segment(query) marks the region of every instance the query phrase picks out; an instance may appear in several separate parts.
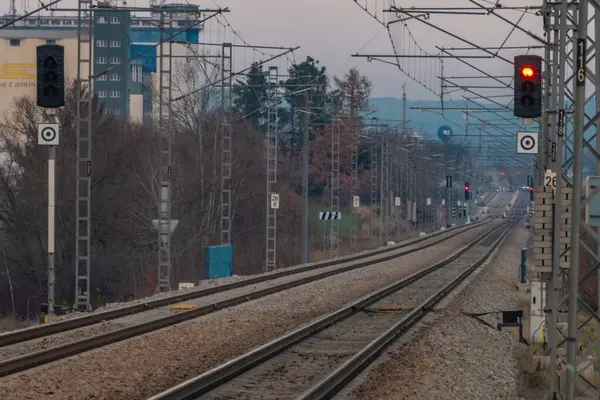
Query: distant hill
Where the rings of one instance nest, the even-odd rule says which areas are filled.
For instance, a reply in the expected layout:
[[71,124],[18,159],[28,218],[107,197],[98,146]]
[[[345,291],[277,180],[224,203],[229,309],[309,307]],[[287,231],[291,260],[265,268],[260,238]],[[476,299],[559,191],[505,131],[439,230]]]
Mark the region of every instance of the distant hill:
[[[411,101],[407,100],[407,120],[411,121],[409,126],[416,132],[426,135],[436,136],[438,128],[443,125],[447,125],[451,126],[453,133],[461,135],[465,133],[466,114],[456,108],[467,107],[467,101],[453,103],[447,102],[444,105],[443,115],[440,101]],[[391,125],[399,124],[402,118],[402,99],[396,98],[371,98],[369,101],[369,109],[373,111],[368,117],[377,117],[383,123],[387,123]],[[476,112],[471,114],[469,120],[470,124],[482,123],[477,119],[484,120],[492,120],[497,121],[500,117],[490,112]],[[502,116],[514,119],[510,113],[498,113]],[[492,104],[484,104],[490,108],[499,108]],[[537,127],[537,123],[530,128]],[[475,132],[476,128],[472,128],[472,132]],[[396,121],[387,121],[385,120],[398,120]]]
[[[443,117],[440,101],[413,101],[407,100],[407,119],[414,132],[437,139],[437,131],[440,126],[447,125],[451,127],[454,135],[460,135],[457,139],[461,141],[465,139],[465,126],[466,120],[464,112],[455,108],[466,108],[468,104],[466,101],[446,102],[444,106]],[[370,112],[367,118],[377,117],[380,124],[399,125],[402,119],[402,98],[370,98],[369,103]],[[513,113],[503,112],[496,114],[489,112],[475,112],[470,114],[469,121],[470,125],[481,124],[481,120],[500,124],[504,123],[499,121],[501,116],[514,121]],[[512,150],[516,148],[514,138],[509,137],[507,132],[491,128],[483,128],[494,135],[503,135],[502,140],[511,143]],[[525,130],[538,131],[538,123],[527,126],[525,125],[519,128],[506,126],[507,121],[502,128],[516,134],[517,130]],[[586,114],[591,117],[595,114],[595,101],[591,100],[586,107]],[[478,135],[478,127],[471,126],[468,134]],[[494,110],[500,107],[490,103],[479,103]],[[592,137],[596,129],[589,129],[585,137]],[[468,141],[474,145],[478,143],[479,137],[474,137]],[[594,167],[586,161],[585,168],[589,169]],[[484,136],[482,142],[484,143],[489,140]],[[595,147],[595,138],[591,144]],[[431,110],[420,111],[427,108]],[[469,105],[473,108],[473,102]]]

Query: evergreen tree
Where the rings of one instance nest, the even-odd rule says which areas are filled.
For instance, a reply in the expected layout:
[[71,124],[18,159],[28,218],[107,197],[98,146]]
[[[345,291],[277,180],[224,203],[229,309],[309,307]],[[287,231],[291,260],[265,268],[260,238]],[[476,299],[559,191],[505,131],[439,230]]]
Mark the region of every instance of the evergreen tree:
[[[288,70],[289,78],[284,82],[285,90],[285,97],[290,107],[286,112],[281,112],[282,122],[286,126],[288,146],[299,150],[302,144],[304,119],[306,115],[309,119],[309,140],[314,140],[316,136],[322,133],[324,125],[329,121],[329,112],[326,106],[327,100],[328,79],[325,66],[319,66],[319,62],[309,56],[301,63],[292,65]],[[307,100],[310,113],[302,112],[306,107]]]
[[249,71],[240,79],[238,79],[234,88],[234,106],[236,110],[245,120],[249,121],[257,129],[262,129],[266,123],[267,113],[266,103],[268,94],[268,90],[267,86],[268,82],[267,72],[263,70],[263,66],[257,63],[253,63]]

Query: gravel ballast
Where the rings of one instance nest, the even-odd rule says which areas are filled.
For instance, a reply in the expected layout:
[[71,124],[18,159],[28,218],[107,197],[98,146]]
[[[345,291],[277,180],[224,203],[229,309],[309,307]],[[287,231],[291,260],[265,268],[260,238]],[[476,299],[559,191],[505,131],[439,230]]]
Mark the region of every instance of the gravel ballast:
[[[504,399],[511,400],[519,399],[516,393],[516,375],[512,354],[515,344],[511,330],[507,328],[500,332],[460,313],[462,312],[485,312],[520,308],[516,288],[517,273],[520,260],[520,250],[526,243],[529,233],[522,224],[510,233],[493,259],[479,271],[459,294],[445,304],[404,338],[391,348],[368,370],[341,394],[339,398],[359,399],[464,400]],[[496,321],[494,316],[483,317],[494,326]]]
[[[80,328],[6,346],[0,348],[0,362],[8,359],[43,350],[47,350],[55,346],[64,345],[83,339],[134,325],[164,318],[172,314],[170,307],[165,306],[134,314],[129,315]],[[329,272],[336,271],[345,266],[349,263],[342,263],[337,265],[325,266],[294,274],[248,285],[188,300],[185,304],[192,304],[200,307],[205,306],[210,306],[229,299],[240,296],[251,296],[255,292]],[[400,254],[413,249],[418,249],[452,237],[463,230],[456,232],[450,232],[437,236],[433,236],[424,241],[396,249],[391,249],[386,255]],[[382,255],[374,255],[360,259],[365,262],[376,260]]]
[[[202,399],[210,400],[233,399],[255,400],[272,399],[291,399],[306,391],[323,377],[328,375],[355,355],[373,340],[385,332],[412,310],[463,272],[465,267],[483,256],[487,250],[486,246],[477,245],[463,254],[456,260],[387,296],[369,305],[366,310],[362,310],[300,342],[209,393],[202,394]],[[402,309],[392,312],[377,312],[379,306],[394,306]]]
[[349,302],[444,258],[492,227],[488,225],[474,229],[438,245],[400,258],[311,283],[161,330],[27,371],[0,379],[0,397],[13,400],[28,399],[144,399],[179,382],[183,381],[298,327],[323,314],[334,310]]
[[[316,266],[319,262],[304,264],[275,269],[275,270],[258,274],[241,276],[237,275],[209,280],[201,280],[197,286],[167,292],[159,293],[149,296],[128,301],[108,303],[103,306],[93,310],[92,313],[100,313],[130,306],[142,304],[157,300],[201,291],[207,289],[245,281],[259,277],[266,277],[274,275],[284,271],[292,271],[300,269],[312,264]],[[49,324],[53,324],[59,322],[67,320],[81,318],[89,315],[91,313],[75,311],[65,315],[50,316]],[[457,227],[455,231],[441,233],[440,235],[430,237],[432,240],[439,239],[464,232],[469,226],[466,225]],[[12,331],[15,331],[36,325],[35,323],[29,323],[24,327],[17,329],[7,329],[0,323],[0,334]],[[407,246],[417,238],[417,236],[396,244]],[[373,249],[351,254],[352,256],[363,255],[365,256],[374,250]],[[342,260],[349,257],[345,256],[340,258]]]

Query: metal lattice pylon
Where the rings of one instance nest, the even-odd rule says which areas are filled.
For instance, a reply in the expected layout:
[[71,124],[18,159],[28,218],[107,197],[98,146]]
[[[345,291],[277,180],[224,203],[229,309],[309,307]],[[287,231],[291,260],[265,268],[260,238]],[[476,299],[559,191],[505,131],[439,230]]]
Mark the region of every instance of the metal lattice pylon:
[[417,197],[415,193],[415,167],[412,155],[411,153],[408,153],[407,166],[407,181],[408,203],[408,208],[407,219],[411,228],[418,218],[416,218],[417,203],[415,200]]
[[221,221],[220,225],[221,231],[221,244],[231,244],[232,192],[232,126],[230,118],[231,113],[232,101],[233,78],[232,73],[232,43],[222,43],[221,69],[222,73],[221,108],[221,142],[222,146],[221,153],[221,196],[220,201]]
[[379,238],[379,245],[382,245],[384,236],[386,237],[386,242],[389,241],[389,233],[388,229],[389,223],[389,167],[388,145],[389,147],[387,132],[381,141],[381,155],[380,159],[381,171],[381,182],[380,189],[381,187],[380,200],[381,204],[380,213]]
[[[354,196],[359,196],[358,183],[358,136],[355,128],[352,128],[352,131],[350,132],[351,138],[351,197],[353,200]],[[358,222],[356,221],[351,224],[351,245],[352,249],[357,250],[358,240]],[[354,206],[352,209],[354,214],[356,214],[356,210]]]
[[[165,14],[161,12],[160,27],[161,36],[159,44],[159,117],[158,125],[160,141],[159,155],[160,159],[160,184],[158,196],[158,254],[157,283],[156,292],[171,291],[171,236],[172,232],[171,221],[171,176],[172,154],[172,133],[169,122],[172,112],[172,45],[173,29],[172,16],[170,12],[166,21]],[[167,35],[164,34],[167,29]]]
[[[541,176],[548,165],[557,173],[553,205],[553,244],[551,273],[547,273],[549,302],[548,335],[551,356],[550,365],[550,396],[556,396],[559,390],[556,371],[558,356],[557,350],[562,343],[567,342],[566,384],[560,386],[567,400],[574,400],[577,392],[584,393],[592,398],[598,398],[598,388],[592,388],[577,376],[598,362],[598,350],[583,344],[589,339],[582,328],[592,320],[600,321],[597,310],[598,300],[582,289],[589,278],[597,273],[600,243],[600,238],[585,221],[581,221],[581,214],[589,198],[582,202],[583,161],[596,166],[596,174],[600,175],[600,144],[598,140],[592,145],[600,125],[600,60],[597,43],[600,38],[600,5],[595,1],[581,0],[577,3],[544,3],[542,14],[548,41],[546,48],[546,110],[542,132],[542,143],[551,141],[556,143],[556,160],[552,161],[548,152],[540,151],[538,186],[542,185]],[[556,327],[560,317],[559,310],[564,307],[568,300],[568,335],[564,338],[559,336]],[[580,280],[580,248],[584,248],[594,265]],[[585,112],[585,107],[591,100],[595,100],[595,111],[588,116]],[[582,239],[583,234],[599,243],[590,247]],[[594,89],[586,99],[585,88],[590,82]],[[562,290],[560,279],[568,281],[568,291]],[[594,23],[595,29],[589,36],[588,25]],[[581,312],[588,315],[580,324]],[[536,190],[536,202],[542,193]],[[570,257],[570,262],[565,262],[565,254]],[[570,218],[570,230],[565,222]],[[594,18],[588,18],[591,10]]]
[[375,246],[377,242],[377,233],[375,223],[377,219],[378,207],[377,191],[378,187],[378,179],[377,146],[373,144],[370,150],[370,173],[371,183],[370,181],[371,189],[371,206],[372,210],[371,217],[371,240]]
[[[332,131],[331,154],[331,211],[332,213],[340,211],[339,207],[340,169],[340,146],[341,126],[339,116],[336,111],[333,116]],[[330,251],[330,257],[335,258],[339,257],[339,219],[332,219],[331,224]]]
[[92,129],[93,71],[92,57],[93,29],[93,16],[91,0],[78,0],[78,25],[77,29],[78,55],[76,98],[76,125],[77,147],[76,184],[76,241],[75,294],[74,309],[91,311],[90,292],[91,266],[91,208],[92,150]]
[[396,205],[395,198],[401,196],[400,179],[401,167],[399,161],[399,155],[400,151],[398,148],[399,141],[394,140],[393,145],[393,156],[390,160],[392,181],[393,186],[392,195],[390,201],[394,201],[389,205],[391,210],[393,205],[393,211],[391,216],[393,215],[395,221],[395,225],[393,233],[391,236],[395,240],[399,234],[400,224],[400,207]]
[[272,195],[277,196],[277,166],[278,132],[278,111],[279,107],[278,86],[278,67],[273,66],[269,68],[268,78],[268,82],[270,90],[270,95],[268,111],[267,132],[267,180],[266,231],[266,271],[270,271],[276,268],[277,230],[276,232],[277,223],[276,218],[279,205],[279,198],[274,205]]

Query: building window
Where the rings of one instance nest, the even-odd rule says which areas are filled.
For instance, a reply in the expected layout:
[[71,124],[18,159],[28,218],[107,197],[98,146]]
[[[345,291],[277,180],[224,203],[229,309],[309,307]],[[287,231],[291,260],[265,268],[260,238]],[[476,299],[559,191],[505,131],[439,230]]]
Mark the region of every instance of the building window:
[[56,40],[52,39],[48,39],[47,41],[46,39],[46,44],[48,45],[52,45],[56,44]]
[[15,47],[21,46],[20,45],[20,39],[10,39],[10,46]]
[[107,22],[107,20],[105,16],[100,16],[97,18],[97,22],[100,24],[106,24]]
[[120,81],[120,75],[117,73],[111,73],[110,76],[110,81]]
[[49,25],[49,20],[43,19],[41,20],[40,21],[40,25]]
[[118,57],[111,57],[110,60],[110,64],[119,64],[121,63],[121,59]]
[[61,25],[61,20],[52,20],[51,23],[53,25]]
[[106,57],[97,57],[96,62],[98,64],[106,64]]
[[117,40],[111,40],[110,43],[110,47],[116,48],[120,48],[121,46],[121,41]]
[[101,98],[106,98],[107,96],[107,94],[105,90],[102,90],[98,91],[98,97]]
[[96,46],[99,47],[107,47],[107,41],[105,40],[97,40],[96,42]]
[[113,24],[120,24],[121,20],[120,22],[120,17],[116,16],[112,16],[110,19],[110,23]]
[[110,98],[120,98],[120,91],[116,90],[111,90],[109,94],[110,96]]
[[131,67],[131,78],[134,83],[143,83],[142,66],[138,64],[137,64],[133,64]]
[[102,74],[104,75],[101,75],[97,77],[97,81],[106,81],[107,79],[107,74]]

